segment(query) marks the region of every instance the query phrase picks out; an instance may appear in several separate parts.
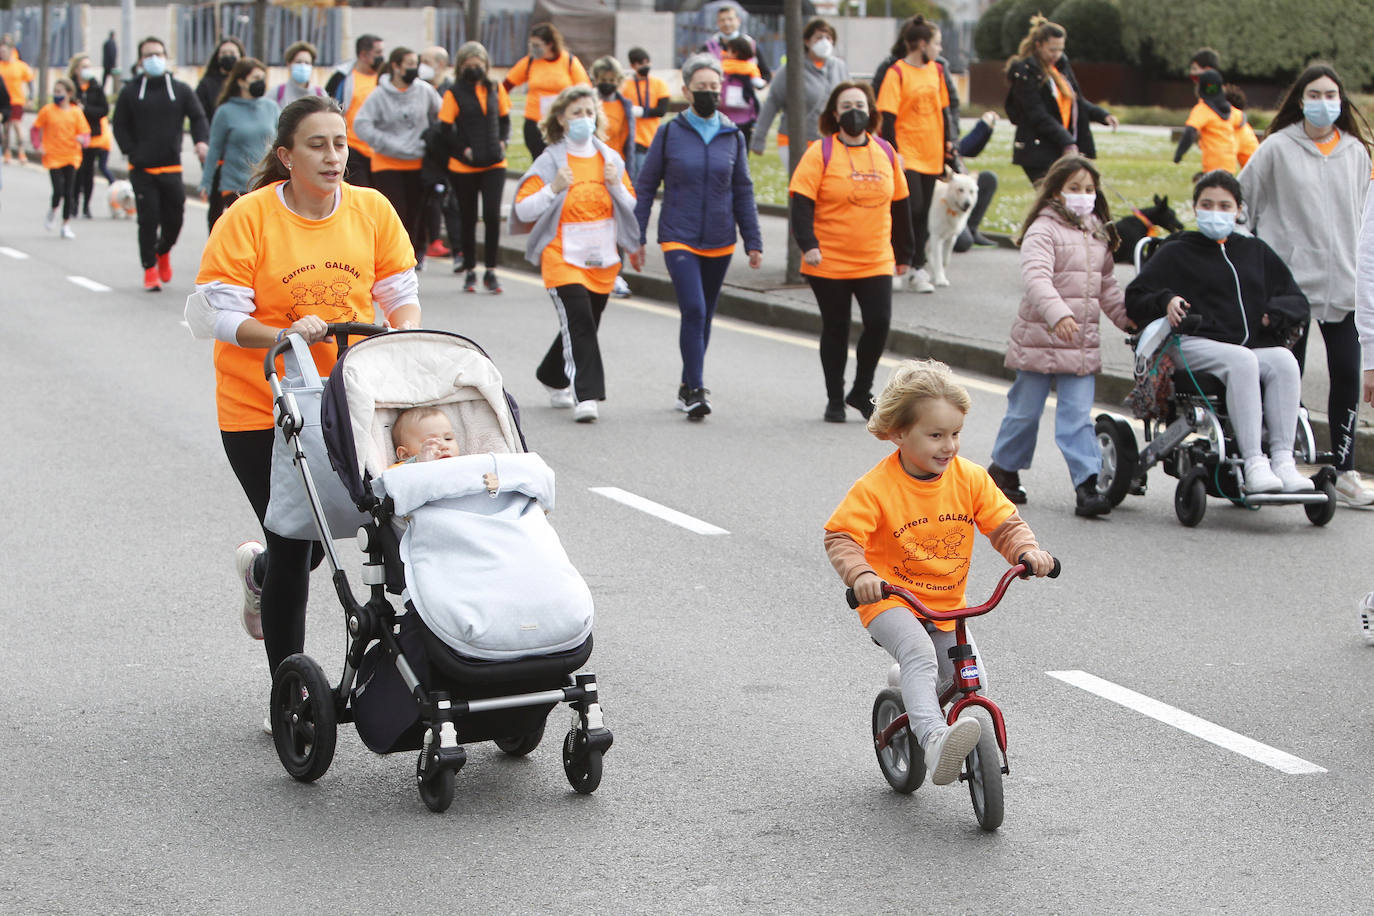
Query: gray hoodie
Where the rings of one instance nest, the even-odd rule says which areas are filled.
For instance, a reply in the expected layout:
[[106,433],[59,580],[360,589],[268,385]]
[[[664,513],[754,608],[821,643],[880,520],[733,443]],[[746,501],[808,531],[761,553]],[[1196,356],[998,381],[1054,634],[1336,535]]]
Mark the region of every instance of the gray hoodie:
[[1354,309],[1356,300],[1356,247],[1371,176],[1371,160],[1362,142],[1344,133],[1330,155],[1324,156],[1305,132],[1302,121],[1285,127],[1262,142],[1238,176],[1249,216],[1249,229],[1278,253],[1309,300],[1312,317],[1323,322],[1342,321]]
[[354,132],[377,153],[390,158],[412,160],[422,159],[425,153],[425,145],[421,136],[427,128],[437,120],[441,102],[436,90],[426,82],[418,80],[403,91],[393,85],[388,74],[379,78],[378,86],[366,99],[359,110],[354,123]]
[[[827,58],[818,69],[807,54],[803,62],[803,85],[806,109],[803,125],[803,138],[806,143],[819,138],[819,117],[823,113],[830,94],[835,85],[850,78],[845,61],[835,57]],[[775,73],[752,134],[751,150],[757,154],[764,151],[768,131],[774,118],[780,113],[784,113],[778,133],[788,135],[791,142],[792,138],[786,124],[786,67],[784,63]]]

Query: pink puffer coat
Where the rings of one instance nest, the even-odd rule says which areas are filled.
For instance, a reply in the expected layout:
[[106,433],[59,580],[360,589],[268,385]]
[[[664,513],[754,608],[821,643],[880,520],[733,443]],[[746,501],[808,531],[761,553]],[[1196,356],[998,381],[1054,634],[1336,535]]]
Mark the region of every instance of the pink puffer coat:
[[[1073,226],[1054,208],[1045,208],[1022,238],[1020,258],[1024,295],[1011,330],[1005,365],[1009,368],[1048,374],[1092,375],[1101,371],[1099,312],[1104,310],[1113,323],[1124,330],[1130,323],[1124,307],[1124,292],[1115,279],[1113,258],[1106,243],[1084,228]],[[1064,316],[1072,316],[1079,325],[1079,332],[1071,342],[1061,341],[1051,330]],[[1096,227],[1096,217],[1087,218]]]

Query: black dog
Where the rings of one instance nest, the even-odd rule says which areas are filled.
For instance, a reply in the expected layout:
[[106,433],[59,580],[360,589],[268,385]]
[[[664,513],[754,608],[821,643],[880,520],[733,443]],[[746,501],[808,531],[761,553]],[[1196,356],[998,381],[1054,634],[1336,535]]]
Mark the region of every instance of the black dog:
[[1133,210],[1132,214],[1116,221],[1115,225],[1122,241],[1114,255],[1114,260],[1119,263],[1132,263],[1136,245],[1156,226],[1168,233],[1181,231],[1184,227],[1168,203],[1168,198],[1155,195],[1151,206],[1142,210]]

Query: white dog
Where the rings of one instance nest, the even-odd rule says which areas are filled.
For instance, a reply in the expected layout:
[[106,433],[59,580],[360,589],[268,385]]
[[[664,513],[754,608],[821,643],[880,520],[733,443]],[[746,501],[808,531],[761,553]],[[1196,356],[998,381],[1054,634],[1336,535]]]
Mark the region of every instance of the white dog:
[[133,219],[136,215],[136,198],[131,183],[127,180],[116,180],[110,184],[108,192],[108,200],[111,217],[118,219],[121,215]]
[[950,282],[946,272],[951,259],[955,242],[966,226],[971,212],[977,201],[978,191],[975,177],[955,172],[948,181],[936,181],[928,216],[928,238],[926,248],[926,263],[933,285],[940,287],[949,286]]

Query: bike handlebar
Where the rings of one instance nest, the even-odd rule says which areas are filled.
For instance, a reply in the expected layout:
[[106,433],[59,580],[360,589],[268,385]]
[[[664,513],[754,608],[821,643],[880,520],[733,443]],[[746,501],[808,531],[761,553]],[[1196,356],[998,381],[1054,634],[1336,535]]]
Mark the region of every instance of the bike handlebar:
[[[379,325],[355,322],[328,324],[324,339],[335,337],[338,355],[341,356],[348,346],[348,339],[354,336],[363,337],[372,336],[383,332],[388,329]],[[282,339],[273,344],[268,350],[264,359],[264,372],[266,377],[270,379],[276,374],[276,360],[292,346],[286,335],[283,335]]]
[[[1028,578],[1032,573],[1023,555],[1021,561],[1004,573],[990,598],[981,605],[946,611],[931,610],[915,595],[906,589],[886,582],[881,585],[883,598],[894,597],[899,598],[921,616],[934,621],[951,621],[985,614],[997,606],[1014,578]],[[846,600],[851,608],[857,609],[860,605],[852,586],[846,590]],[[1055,557],[1053,568],[1047,575],[1051,578],[1057,578],[1062,570],[1060,560]]]

